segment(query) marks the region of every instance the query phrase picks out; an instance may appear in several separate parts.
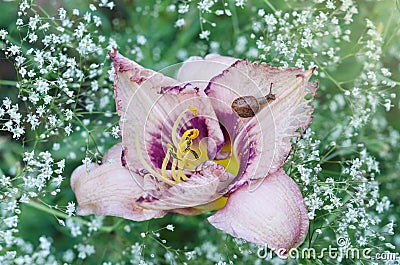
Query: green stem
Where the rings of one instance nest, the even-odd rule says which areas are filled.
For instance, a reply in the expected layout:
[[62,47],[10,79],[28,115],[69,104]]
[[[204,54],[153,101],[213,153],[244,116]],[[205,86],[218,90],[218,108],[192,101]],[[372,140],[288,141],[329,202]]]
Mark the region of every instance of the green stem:
[[[316,65],[318,65],[318,69],[319,69],[324,72],[329,79],[343,92],[346,91],[336,79],[320,64],[316,58],[313,58]],[[303,48],[304,53],[308,53],[311,57],[312,56],[312,52],[308,49],[307,48]]]
[[270,0],[264,0],[265,3],[271,8],[274,13],[276,12],[276,10],[274,6],[268,1]]
[[11,86],[15,86],[19,83],[17,81],[11,80],[0,80],[0,85]]
[[82,115],[96,115],[98,114],[103,115],[108,114],[115,115],[118,113],[116,112],[103,112],[105,111],[101,112],[99,111],[95,112],[97,111],[90,112],[86,112],[82,111],[84,112],[75,112],[76,117],[77,116]]
[[102,152],[100,151],[95,139],[93,136],[92,131],[89,130],[78,117],[74,114],[74,117],[78,122],[88,133],[88,135],[94,144],[95,147],[97,152],[102,156],[103,156]]
[[358,54],[354,53],[350,53],[346,55],[345,55],[339,59],[342,61],[344,61],[346,59],[352,57],[354,57]]
[[[48,213],[56,217],[64,219],[72,218],[75,221],[82,224],[87,226],[90,222],[78,217],[71,217],[64,213],[60,211],[47,206],[45,204],[34,201],[31,200],[27,205],[38,210]],[[112,232],[114,230],[122,223],[123,219],[119,219],[114,225],[110,226],[103,226],[98,229],[102,231],[108,233]]]
[[327,152],[321,159],[322,162],[325,162],[326,158],[336,150],[336,146],[334,146],[329,150]]
[[[31,200],[27,205],[38,210],[48,213],[52,215],[57,218],[67,219],[73,217],[71,217],[64,213],[58,210],[52,209],[54,208],[49,207],[42,203],[35,201]],[[84,225],[88,225],[89,223],[89,222],[80,218],[74,217],[73,219],[79,223],[83,224]]]
[[[341,172],[333,171],[324,169],[323,168],[322,173],[326,174],[333,175],[341,176],[342,174]],[[336,184],[336,181],[335,182]]]
[[240,33],[239,24],[236,8],[233,3],[234,2],[231,2],[232,18],[232,25],[234,33],[234,34],[236,37],[236,38],[238,37]]
[[326,69],[319,64],[318,64],[320,69],[321,69],[332,82],[343,92],[346,91],[339,83]]

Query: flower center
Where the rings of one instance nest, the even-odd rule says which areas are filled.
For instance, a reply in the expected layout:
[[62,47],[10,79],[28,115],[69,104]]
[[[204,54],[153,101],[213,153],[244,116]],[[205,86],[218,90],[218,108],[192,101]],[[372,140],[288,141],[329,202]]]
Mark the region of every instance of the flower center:
[[190,129],[185,131],[179,142],[179,145],[175,147],[172,144],[168,144],[168,149],[165,157],[163,161],[161,171],[162,169],[162,175],[164,178],[168,178],[166,173],[168,162],[172,159],[171,171],[171,175],[174,182],[178,183],[187,179],[187,177],[184,173],[183,170],[185,166],[188,161],[190,155],[192,155],[196,160],[200,158],[196,151],[192,149],[193,140],[198,137],[199,133],[198,129]]
[[[195,128],[187,129],[179,139],[178,128],[184,116],[189,112],[196,116],[197,114],[197,107],[189,107],[180,113],[173,125],[171,138],[172,142],[167,144],[166,152],[161,167],[161,172],[158,172],[149,165],[147,163],[141,154],[138,138],[136,136],[136,148],[138,153],[138,157],[147,170],[155,177],[159,180],[173,186],[183,181],[187,180],[191,172],[195,172],[197,167],[202,163],[209,160],[207,149],[207,141],[204,140],[193,142],[200,134],[199,129]],[[214,162],[224,166],[225,169],[232,174],[237,175],[239,168],[239,163],[235,155],[231,153],[232,148],[231,143],[228,139],[221,151],[230,153],[228,157],[222,160],[213,160]],[[168,165],[170,165],[170,171],[167,170]]]
[[[193,147],[193,140],[199,136],[199,130],[195,128],[189,129],[185,131],[178,142],[177,136],[177,132],[179,124],[186,113],[190,111],[195,115],[197,115],[197,108],[193,107],[189,107],[189,108],[185,110],[179,115],[174,124],[172,130],[172,138],[173,144],[167,144],[168,148],[161,167],[161,174],[163,178],[170,180],[172,179],[175,185],[176,184],[186,180],[188,178],[184,172],[184,169],[191,171],[194,171],[195,167],[199,164],[199,159],[200,157],[198,153]],[[171,178],[167,174],[167,166],[171,159]],[[191,158],[195,158],[194,162]]]

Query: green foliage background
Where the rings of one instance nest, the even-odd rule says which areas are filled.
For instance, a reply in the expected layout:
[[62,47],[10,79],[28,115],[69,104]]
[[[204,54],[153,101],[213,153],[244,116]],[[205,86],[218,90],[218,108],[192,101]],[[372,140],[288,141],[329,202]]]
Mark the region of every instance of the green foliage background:
[[[242,53],[235,50],[239,37],[244,36],[249,40],[247,47],[255,45],[249,37],[252,29],[252,25],[258,18],[254,16],[254,9],[263,8],[268,12],[272,11],[269,1],[248,1],[246,8],[237,8],[231,0],[226,2],[233,12],[231,17],[202,14],[209,20],[216,23],[216,27],[200,23],[200,12],[194,8],[184,15],[166,11],[169,1],[147,1],[118,0],[113,10],[100,9],[98,14],[103,20],[101,34],[115,38],[118,45],[119,52],[128,56],[137,44],[135,40],[136,36],[144,35],[148,42],[140,47],[143,54],[142,65],[155,70],[160,70],[169,65],[183,61],[177,55],[183,48],[187,52],[186,56],[202,56],[214,51],[210,42],[219,43],[219,53],[245,59],[247,48]],[[96,246],[96,253],[77,264],[99,264],[103,261],[129,263],[130,259],[123,252],[136,242],[147,245],[142,254],[151,261],[151,252],[161,257],[168,252],[181,256],[181,263],[184,259],[184,251],[193,249],[209,242],[219,247],[219,252],[224,253],[227,259],[235,260],[234,255],[240,255],[236,259],[240,265],[249,258],[243,253],[238,254],[239,247],[255,251],[253,247],[236,241],[209,225],[205,218],[212,214],[206,214],[201,216],[189,217],[169,215],[162,219],[139,223],[129,221],[113,217],[105,217],[103,227],[89,237],[78,238]],[[336,68],[327,68],[326,72],[333,78],[318,78],[320,85],[312,128],[327,145],[330,140],[329,131],[333,124],[342,123],[352,112],[351,107],[332,113],[329,108],[330,100],[342,92],[337,86],[337,82],[347,89],[347,81],[355,78],[359,74],[361,67],[356,55],[359,48],[357,41],[365,31],[365,18],[372,20],[382,34],[384,42],[382,53],[382,64],[391,71],[393,80],[400,81],[400,44],[399,5],[396,0],[372,1],[358,0],[359,12],[355,17],[355,22],[351,25],[353,34],[349,43],[341,43],[340,62]],[[65,179],[58,195],[53,197],[47,196],[31,204],[23,205],[20,217],[19,236],[37,246],[39,236],[46,235],[53,239],[52,249],[59,257],[67,249],[72,248],[78,242],[77,238],[72,237],[68,229],[60,225],[57,219],[64,217],[54,213],[54,209],[47,207],[43,204],[64,206],[75,199],[69,185],[69,176],[85,157],[85,152],[80,152],[81,146],[87,146],[86,138],[82,137],[80,132],[74,132],[58,151],[51,151],[56,160],[65,159],[71,151],[77,153],[76,159],[67,159],[64,175]],[[389,213],[381,218],[388,220],[400,220],[400,167],[399,146],[394,148],[390,144],[389,127],[400,131],[400,112],[398,86],[388,92],[397,94],[393,101],[394,107],[387,113],[381,103],[376,119],[387,119],[387,125],[379,130],[373,130],[367,124],[353,141],[365,144],[370,153],[377,157],[380,163],[381,174],[375,178],[380,182],[381,196],[388,196],[392,204]],[[24,139],[14,140],[7,132],[0,132],[0,174],[11,175],[22,170],[22,153],[27,150],[43,151],[51,150],[54,142],[63,142],[65,136],[61,135],[38,142],[38,135],[30,131]],[[10,62],[0,52],[0,99],[8,97],[17,102],[19,91],[15,88],[16,72]],[[0,1],[1,10],[0,27],[8,30],[13,38],[18,38],[15,22],[17,18],[18,1]],[[56,16],[58,8],[87,10],[88,4],[83,1],[42,1],[38,4],[51,16]],[[112,118],[101,115],[89,115],[91,123],[86,127],[94,137],[104,132],[104,126],[96,126],[97,120],[117,124],[118,119],[111,104]],[[271,1],[273,9],[288,11],[310,5],[306,1]],[[337,147],[335,160],[343,161],[352,158],[358,147],[344,148]],[[214,252],[205,250],[203,254],[190,262],[210,264],[218,261],[206,255]],[[202,26],[211,30],[210,41],[198,39]],[[187,24],[182,28],[174,27],[174,23],[180,17],[184,17]],[[106,142],[100,143],[106,149],[119,141],[109,137]],[[399,249],[400,245],[400,236],[398,231],[390,241]],[[266,61],[279,66],[274,59],[279,55],[272,53],[266,55]],[[323,170],[340,171],[340,167],[333,165],[325,165]],[[160,229],[161,239],[167,239],[167,244],[162,243],[152,232]],[[174,224],[175,232],[162,229],[169,224]],[[154,264],[170,264],[167,260],[160,258]],[[310,55],[305,61],[321,60]],[[85,225],[90,217],[78,218]],[[88,149],[95,149],[94,142],[90,140]],[[131,233],[124,230],[125,225],[131,227]],[[256,260],[256,255],[253,251],[251,261]],[[105,66],[109,67],[110,61],[104,60]],[[317,261],[303,261],[311,264]],[[87,85],[81,89],[90,89]],[[83,113],[81,119],[86,117]]]

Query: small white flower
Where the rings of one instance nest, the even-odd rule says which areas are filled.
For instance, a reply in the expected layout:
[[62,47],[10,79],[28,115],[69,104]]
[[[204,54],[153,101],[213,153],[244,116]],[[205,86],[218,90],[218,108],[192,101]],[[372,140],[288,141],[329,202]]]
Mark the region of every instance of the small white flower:
[[246,5],[247,0],[236,0],[235,2],[235,6],[240,7],[244,7],[245,3]]
[[0,31],[0,38],[4,40],[8,34],[8,32],[6,30],[2,29]]
[[175,27],[178,27],[179,28],[185,25],[185,20],[182,18],[178,19],[175,23]]
[[66,17],[67,12],[66,11],[64,8],[60,8],[58,11],[59,17],[61,20],[64,20]]
[[198,3],[198,8],[200,11],[210,13],[211,11],[211,9],[215,3],[213,0],[203,0]]
[[65,110],[64,116],[65,114],[65,120],[68,121],[72,119],[73,115],[73,114],[72,110],[69,109]]
[[210,35],[210,31],[206,30],[204,31],[202,31],[199,35],[200,39],[204,39],[208,40],[208,38]]
[[16,55],[20,53],[20,47],[16,45],[13,45],[9,47],[8,46],[7,51],[9,51],[12,55]]
[[17,227],[18,223],[18,216],[14,215],[16,216],[12,216],[4,219],[3,221],[4,223],[8,228]]
[[189,10],[189,5],[187,4],[179,4],[178,9],[178,13],[180,14],[184,14],[188,12]]
[[22,18],[21,20],[20,18],[16,20],[16,25],[18,26],[22,26],[24,24]]
[[390,77],[392,75],[389,69],[385,68],[381,68],[381,73],[386,77]]
[[147,41],[148,40],[144,37],[146,36],[140,35],[138,35],[137,38],[137,43],[140,45],[145,45]]
[[69,122],[68,127],[67,125],[64,129],[66,135],[69,136],[72,132],[72,127],[71,129],[72,126]]
[[111,131],[111,135],[115,138],[116,138],[116,139],[120,137],[120,129],[118,125],[117,125],[113,127]]
[[102,22],[100,17],[96,16],[93,16],[93,21],[96,27],[97,27],[101,26]]
[[77,245],[75,245],[75,247],[78,251],[78,258],[82,259],[82,260],[87,258],[89,256],[95,253],[95,250],[93,245],[85,244],[87,245],[79,244]]
[[29,43],[33,43],[37,41],[38,40],[38,36],[34,33],[30,33],[28,36],[29,40]]
[[35,17],[30,17],[29,22],[28,24],[31,30],[33,30],[33,31],[37,29],[37,25],[40,20],[39,16],[36,13]]
[[107,6],[111,11],[114,7],[115,5],[115,3],[111,1],[111,2],[108,3]]

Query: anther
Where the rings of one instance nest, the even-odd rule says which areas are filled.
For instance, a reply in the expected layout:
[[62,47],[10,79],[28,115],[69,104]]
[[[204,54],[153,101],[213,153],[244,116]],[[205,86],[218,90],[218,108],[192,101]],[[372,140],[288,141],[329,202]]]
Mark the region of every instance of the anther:
[[196,160],[199,159],[199,154],[198,156],[197,152],[192,149],[190,149],[188,150],[192,153]]
[[169,150],[170,155],[175,159],[180,160],[182,159],[179,159],[173,148],[171,144],[168,144]]

